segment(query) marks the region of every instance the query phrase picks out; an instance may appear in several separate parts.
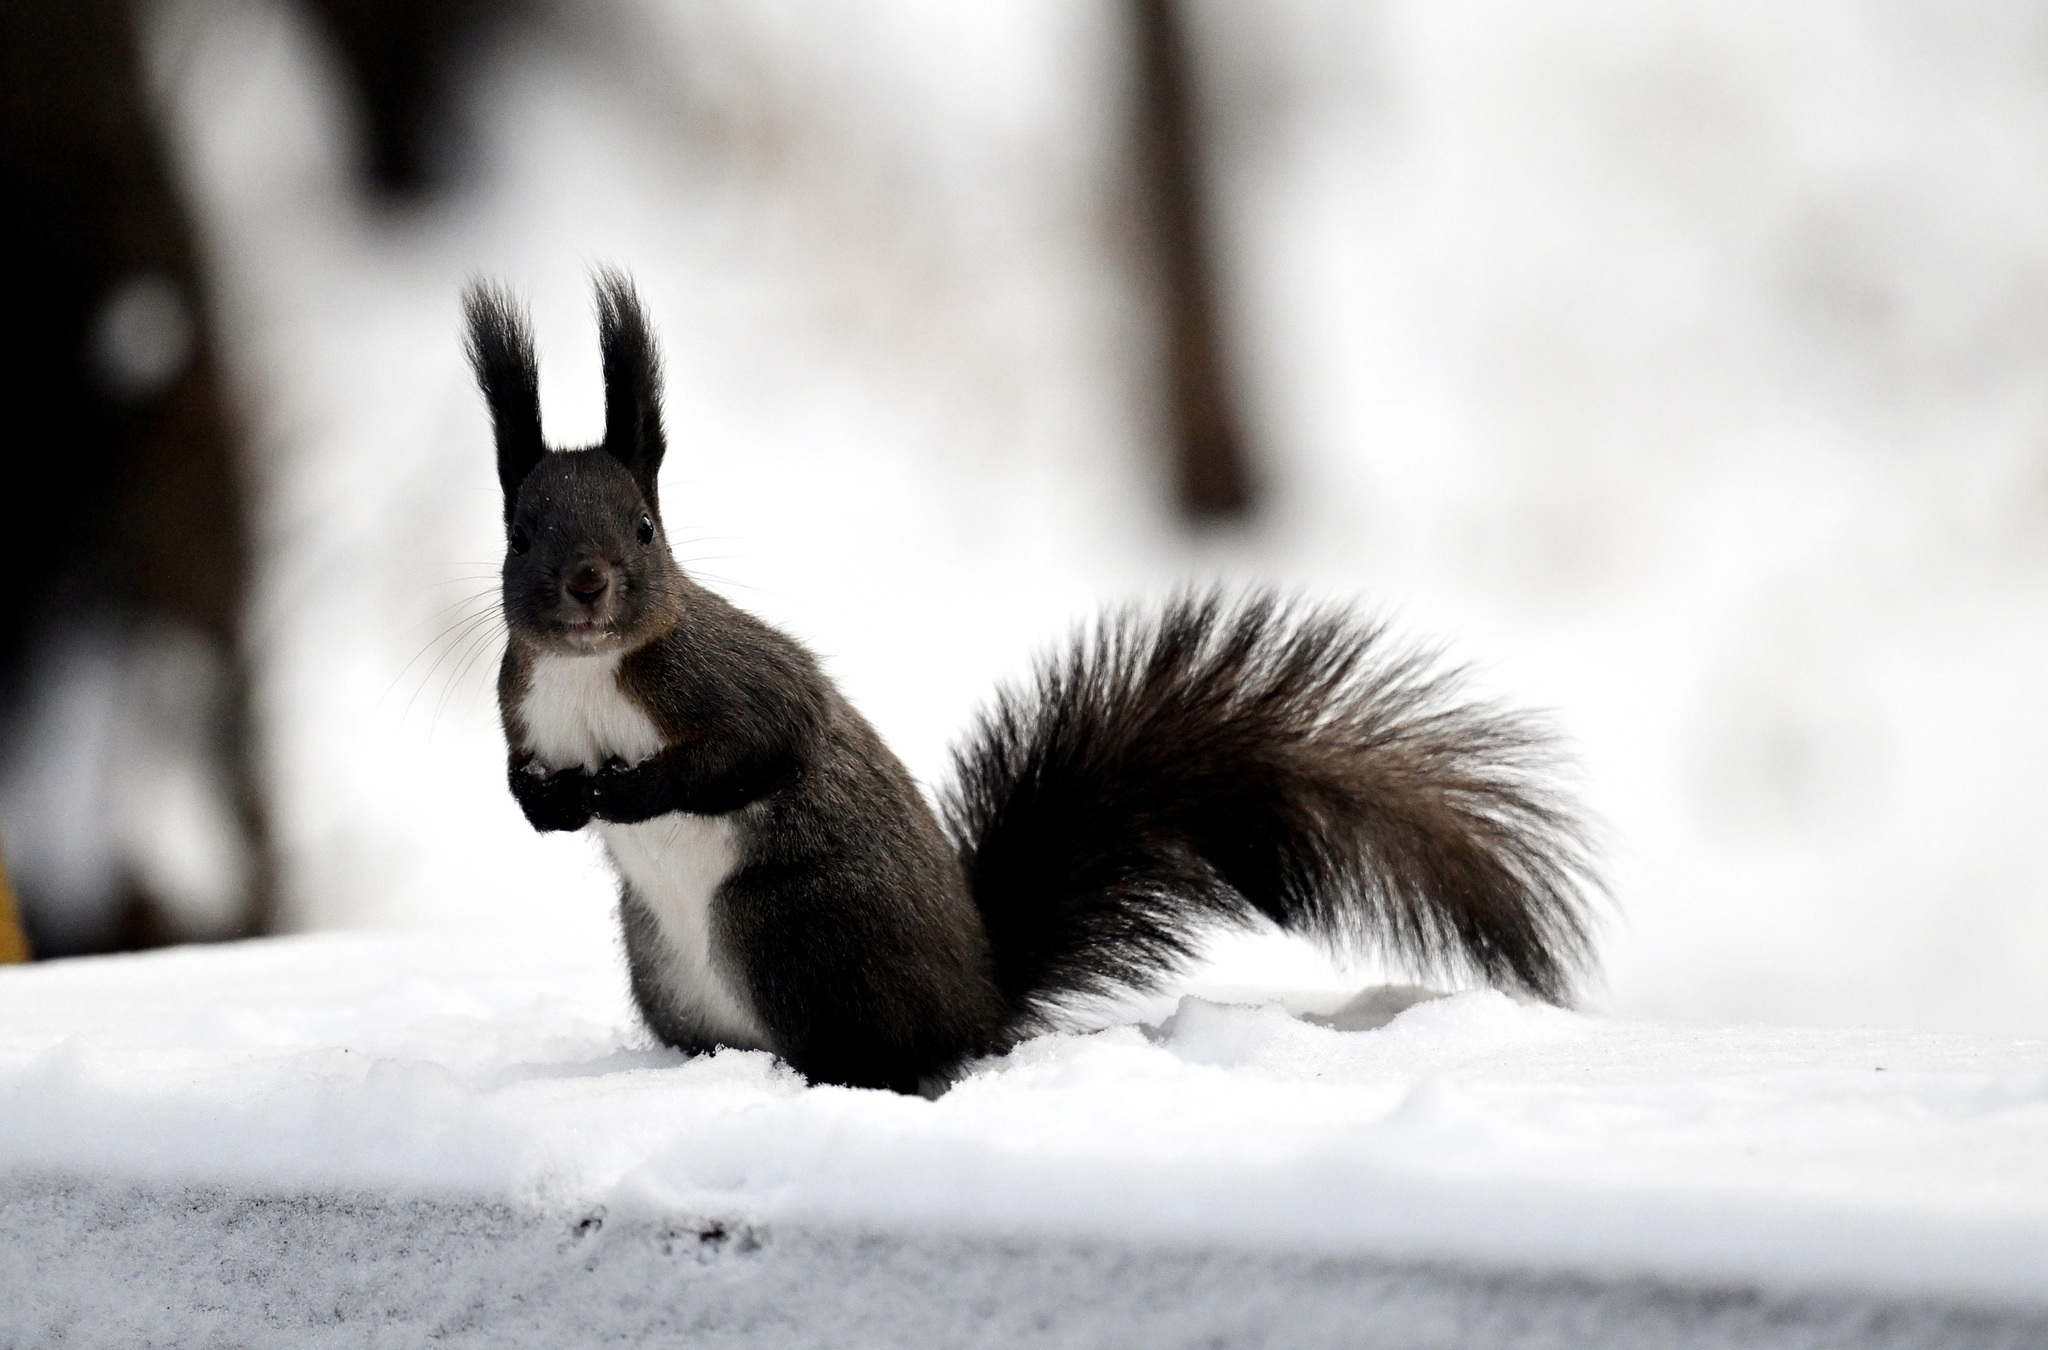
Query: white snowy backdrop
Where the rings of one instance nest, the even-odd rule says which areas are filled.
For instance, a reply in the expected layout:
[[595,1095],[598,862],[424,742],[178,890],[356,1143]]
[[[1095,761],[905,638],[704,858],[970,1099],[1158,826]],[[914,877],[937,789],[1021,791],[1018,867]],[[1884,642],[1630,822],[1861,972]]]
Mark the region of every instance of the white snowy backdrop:
[[[600,261],[634,271],[666,342],[672,453],[663,486],[672,536],[724,592],[805,638],[926,782],[979,698],[1096,605],[1221,576],[1357,598],[1481,665],[1485,687],[1552,710],[1578,744],[1585,796],[1604,820],[1615,896],[1597,1008],[1676,1019],[1885,1026],[2039,1037],[2048,1029],[2048,833],[2040,830],[2048,641],[2048,7],[2019,0],[1623,4],[1618,0],[1206,3],[1195,11],[1237,363],[1271,497],[1255,529],[1190,538],[1168,512],[1155,446],[1154,349],[1123,164],[1126,34],[1107,0],[815,5],[622,2],[561,12],[558,30],[499,51],[481,85],[482,162],[462,195],[412,215],[365,207],[345,157],[347,109],[315,39],[293,13],[253,0],[168,8],[152,39],[159,86],[210,255],[239,402],[253,433],[267,563],[254,627],[290,927],[490,929],[595,949],[608,941],[609,886],[582,841],[531,835],[503,792],[483,610],[500,547],[488,430],[459,356],[458,289],[475,270],[502,277],[533,298],[551,438],[592,439],[602,418],[585,272]],[[1233,942],[1218,954],[1220,975],[1270,984],[1367,984],[1282,944]]]

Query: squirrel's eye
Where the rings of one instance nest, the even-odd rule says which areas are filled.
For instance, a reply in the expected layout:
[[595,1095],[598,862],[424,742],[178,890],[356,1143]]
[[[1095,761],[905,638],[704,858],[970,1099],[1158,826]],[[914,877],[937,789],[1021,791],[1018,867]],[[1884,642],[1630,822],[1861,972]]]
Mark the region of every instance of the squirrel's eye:
[[525,554],[530,546],[530,538],[526,530],[520,527],[515,527],[510,534],[508,544],[510,551],[515,555]]
[[644,514],[640,519],[637,529],[636,534],[639,543],[643,545],[651,544],[654,536],[654,527],[651,518]]

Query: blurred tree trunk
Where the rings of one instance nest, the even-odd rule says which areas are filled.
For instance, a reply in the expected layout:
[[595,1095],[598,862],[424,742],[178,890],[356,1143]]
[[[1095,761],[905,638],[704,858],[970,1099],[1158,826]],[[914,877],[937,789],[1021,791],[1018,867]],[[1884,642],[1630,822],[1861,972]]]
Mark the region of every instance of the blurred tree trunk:
[[361,104],[365,156],[363,166],[369,185],[390,200],[423,198],[460,179],[470,158],[470,136],[461,113],[460,86],[478,51],[497,29],[531,8],[521,0],[305,0],[306,7],[332,37]]
[[[7,0],[0,8],[0,178],[15,353],[2,364],[11,426],[0,461],[14,489],[0,556],[18,592],[0,615],[0,754],[18,765],[39,685],[51,672],[29,665],[57,634],[87,630],[140,657],[127,682],[154,709],[161,691],[136,634],[165,633],[203,655],[187,707],[200,778],[236,838],[221,840],[234,872],[204,936],[231,936],[267,926],[271,877],[264,812],[255,781],[241,630],[250,564],[249,527],[234,428],[225,406],[193,231],[171,181],[145,100],[135,14],[126,0]],[[123,865],[104,896],[110,921],[37,946],[39,954],[139,946],[196,934],[151,889],[150,871]],[[28,863],[57,845],[45,837],[7,840],[23,917],[32,933],[57,899]],[[139,747],[116,742],[85,773],[116,772]],[[107,801],[86,801],[81,830],[114,830]],[[124,725],[169,737],[178,730],[139,713]],[[10,799],[36,802],[33,782]]]
[[1236,518],[1249,514],[1255,504],[1256,488],[1223,350],[1200,130],[1188,37],[1177,0],[1132,0],[1137,42],[1137,165],[1144,182],[1167,338],[1169,426],[1175,490],[1180,507],[1192,519]]

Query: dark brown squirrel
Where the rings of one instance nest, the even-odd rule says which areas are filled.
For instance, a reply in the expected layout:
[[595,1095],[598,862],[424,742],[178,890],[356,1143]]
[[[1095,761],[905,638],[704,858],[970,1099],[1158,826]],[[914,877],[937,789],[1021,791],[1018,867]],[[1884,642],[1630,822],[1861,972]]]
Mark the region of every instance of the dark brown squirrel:
[[769,1049],[817,1083],[938,1091],[969,1062],[1046,1028],[1072,999],[1158,985],[1215,925],[1270,922],[1334,948],[1374,947],[1427,971],[1468,974],[1551,1002],[1566,1002],[1589,954],[1586,896],[1596,885],[1576,812],[1551,782],[1551,739],[1529,719],[1460,698],[1457,680],[1344,610],[1291,604],[1268,593],[1183,595],[1154,612],[1118,610],[1040,667],[1030,688],[1001,691],[955,754],[955,777],[936,815],[903,766],[799,643],[694,582],[675,562],[663,529],[657,478],[665,452],[657,349],[630,281],[607,271],[596,282],[606,413],[604,440],[589,448],[551,451],[542,438],[535,353],[524,312],[505,291],[478,282],[468,293],[469,353],[494,421],[506,534],[502,605],[510,634],[499,686],[512,792],[537,830],[597,829],[615,866],[633,996],[652,1032],[687,1052],[726,1046]]

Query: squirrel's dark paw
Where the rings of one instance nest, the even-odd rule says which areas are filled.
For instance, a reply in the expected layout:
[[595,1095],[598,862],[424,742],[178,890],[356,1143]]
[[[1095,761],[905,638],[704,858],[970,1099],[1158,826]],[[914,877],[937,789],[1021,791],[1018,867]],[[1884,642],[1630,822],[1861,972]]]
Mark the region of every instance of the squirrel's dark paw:
[[630,782],[620,768],[609,765],[588,776],[584,787],[583,800],[593,818],[619,824],[619,813],[625,808]]
[[591,813],[585,800],[588,775],[574,769],[548,773],[529,762],[513,767],[509,775],[512,792],[528,821],[536,829],[544,832],[578,830],[590,821]]
[[628,824],[640,822],[674,809],[663,797],[664,780],[655,766],[648,765],[626,768],[616,760],[588,777],[584,799],[593,818],[612,823]]

